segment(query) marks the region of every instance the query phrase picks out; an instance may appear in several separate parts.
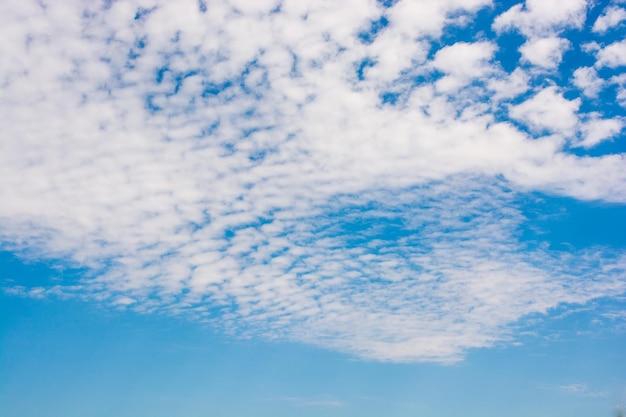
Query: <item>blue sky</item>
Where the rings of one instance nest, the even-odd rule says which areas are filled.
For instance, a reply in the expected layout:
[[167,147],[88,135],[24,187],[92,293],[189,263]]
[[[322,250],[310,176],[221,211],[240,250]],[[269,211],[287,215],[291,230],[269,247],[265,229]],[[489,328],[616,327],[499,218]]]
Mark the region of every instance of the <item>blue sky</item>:
[[626,405],[626,255],[626,168],[624,130],[626,122],[626,4],[622,1],[348,1],[344,2],[247,0],[161,2],[142,0],[123,2],[3,2],[0,6],[1,99],[0,206],[0,413],[4,416],[453,416],[610,416]]

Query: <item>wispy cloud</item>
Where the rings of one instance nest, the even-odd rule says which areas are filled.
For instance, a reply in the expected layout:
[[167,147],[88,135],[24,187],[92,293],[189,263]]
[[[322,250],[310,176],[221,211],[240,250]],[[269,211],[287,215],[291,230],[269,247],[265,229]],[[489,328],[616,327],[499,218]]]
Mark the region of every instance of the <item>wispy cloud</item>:
[[323,398],[325,399],[315,399],[296,397],[280,397],[279,400],[286,401],[298,407],[341,407],[345,404],[340,401],[333,399]]
[[555,386],[544,386],[545,389],[555,390],[570,394],[575,395],[593,398],[604,398],[608,397],[608,393],[601,391],[595,391],[590,388],[585,384],[575,383],[571,384]]
[[[521,242],[523,193],[536,190],[587,200],[626,202],[626,173],[623,154],[581,157],[567,151],[569,145],[591,147],[618,134],[623,122],[581,112],[580,100],[598,93],[610,80],[588,85],[589,73],[575,73],[580,97],[565,96],[565,87],[536,82],[547,74],[519,68],[509,72],[496,60],[497,40],[472,40],[442,46],[437,40],[447,25],[458,25],[489,2],[401,2],[388,9],[374,2],[210,2],[139,2],[2,3],[0,22],[7,34],[0,42],[2,150],[0,154],[0,237],[5,248],[47,258],[59,258],[91,270],[77,286],[42,289],[13,286],[9,292],[39,296],[54,290],[147,312],[158,310],[209,321],[228,332],[283,339],[322,346],[377,360],[450,362],[460,359],[468,349],[488,346],[511,336],[510,325],[528,314],[543,313],[562,303],[580,303],[625,292],[626,256],[601,247],[580,252],[556,252],[540,244]],[[514,8],[493,19],[496,31],[518,30],[529,38],[556,35],[565,28],[582,26],[586,3],[573,0],[559,10],[528,0],[526,9]],[[544,67],[557,66],[568,42],[554,37],[527,43],[520,49],[526,60]],[[618,43],[595,52],[599,66],[614,66]]]

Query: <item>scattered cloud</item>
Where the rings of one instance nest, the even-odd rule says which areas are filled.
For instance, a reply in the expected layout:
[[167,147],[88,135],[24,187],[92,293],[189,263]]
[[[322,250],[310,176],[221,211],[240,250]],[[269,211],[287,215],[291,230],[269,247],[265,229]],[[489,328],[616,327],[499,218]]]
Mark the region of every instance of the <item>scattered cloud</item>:
[[626,9],[616,6],[608,6],[602,15],[598,17],[593,26],[592,31],[602,34],[615,27],[620,25],[624,21],[626,20]]
[[[386,8],[375,2],[216,1],[205,7],[194,1],[89,3],[74,1],[41,4],[34,2],[0,3],[0,23],[7,34],[0,42],[2,152],[0,156],[0,240],[4,248],[26,256],[60,259],[89,271],[77,282],[45,288],[10,285],[5,291],[29,297],[71,295],[147,313],[159,311],[209,322],[228,333],[301,342],[377,360],[455,362],[470,350],[514,338],[510,325],[526,315],[548,312],[556,306],[624,293],[625,255],[600,246],[564,253],[520,238],[525,224],[523,198],[526,192],[545,192],[578,199],[626,203],[626,173],[623,153],[577,157],[564,146],[580,135],[585,149],[622,132],[622,119],[584,113],[581,101],[600,92],[599,68],[620,66],[620,42],[597,51],[598,65],[577,69],[573,78],[581,96],[566,95],[565,87],[543,83],[546,74],[516,68],[508,72],[499,60],[497,40],[467,39],[449,44],[438,42],[445,29],[489,5],[489,1],[401,2]],[[530,38],[521,51],[525,60],[548,69],[558,66],[571,42],[557,35],[564,27],[581,27],[587,6],[585,1],[528,1],[495,18],[493,26],[499,32],[515,28]]]
[[569,384],[560,385],[544,384],[539,384],[538,386],[540,389],[559,392],[570,395],[582,397],[593,398],[606,398],[609,396],[609,392],[595,390],[591,388],[586,384],[580,383],[571,383]]
[[580,28],[584,22],[586,14],[587,4],[586,0],[567,0],[556,3],[539,0],[527,0],[523,3],[517,4],[499,16],[494,20],[493,27],[497,32],[516,29],[528,37],[538,35],[551,34],[570,27]]
[[[458,42],[450,46],[447,46],[438,51],[435,56],[432,63],[433,67],[445,73],[447,75],[436,82],[436,87],[438,91],[445,91],[456,90],[460,87],[466,85],[475,79],[487,76],[494,71],[489,62],[495,52],[496,46],[488,42],[467,43],[463,42]],[[463,65],[458,64],[463,61]]]
[[623,107],[626,108],[626,74],[621,74],[610,78],[609,81],[610,84],[615,84],[617,87],[616,101]]
[[512,106],[509,111],[511,117],[524,123],[533,129],[540,132],[544,130],[561,133],[567,136],[572,134],[578,122],[577,112],[580,105],[580,99],[570,100],[563,97],[554,86],[545,88],[529,99],[517,105]]
[[561,62],[564,53],[570,46],[570,42],[566,39],[555,37],[547,37],[549,38],[544,38],[528,40],[525,44],[520,47],[520,51],[524,60],[529,62],[534,65],[548,69],[556,69]]
[[614,68],[626,65],[626,40],[619,42],[615,42],[601,49],[597,52],[597,56],[596,67],[605,67]]
[[580,67],[573,72],[573,84],[581,90],[585,96],[593,98],[597,97],[599,92],[604,88],[606,81],[600,78],[596,70],[592,67]]
[[583,139],[579,145],[585,148],[590,148],[605,140],[615,137],[621,132],[624,126],[624,121],[618,118],[608,119],[601,119],[593,118],[581,126],[581,131]]

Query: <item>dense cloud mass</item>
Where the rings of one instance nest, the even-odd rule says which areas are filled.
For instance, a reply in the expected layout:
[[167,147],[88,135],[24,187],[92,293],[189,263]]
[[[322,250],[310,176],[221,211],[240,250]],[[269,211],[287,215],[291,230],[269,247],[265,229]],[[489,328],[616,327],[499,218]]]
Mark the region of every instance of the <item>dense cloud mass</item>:
[[[584,0],[553,2],[530,0],[502,10],[488,0],[404,1],[194,1],[63,2],[7,1],[0,3],[1,57],[0,239],[4,248],[25,256],[61,260],[89,271],[78,281],[31,288],[16,281],[4,291],[31,296],[75,296],[146,312],[161,311],[209,322],[225,332],[313,344],[377,360],[450,362],[460,359],[468,348],[485,347],[510,337],[510,325],[531,314],[544,313],[563,303],[585,303],[594,298],[621,295],[626,289],[626,255],[604,247],[558,252],[539,242],[520,239],[525,223],[523,196],[537,192],[589,201],[626,204],[626,165],[623,152],[590,152],[611,141],[622,140],[626,99],[626,43],[609,37],[626,20],[626,9],[617,2],[597,11]],[[477,17],[491,19],[488,32],[473,30]],[[580,31],[590,32],[597,41],[576,44]],[[520,45],[511,53],[509,39],[518,39]],[[568,54],[577,54],[578,66],[568,62]]]

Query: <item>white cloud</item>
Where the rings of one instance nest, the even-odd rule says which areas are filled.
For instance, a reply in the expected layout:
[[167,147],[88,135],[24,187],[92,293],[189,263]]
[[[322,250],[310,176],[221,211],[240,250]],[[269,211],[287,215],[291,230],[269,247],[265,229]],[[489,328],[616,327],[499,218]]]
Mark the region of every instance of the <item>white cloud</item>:
[[598,398],[605,398],[609,396],[607,392],[591,390],[586,384],[574,383],[575,384],[570,384],[558,386],[557,388],[562,391],[567,393],[579,395],[587,397]]
[[454,20],[454,16],[475,11],[490,4],[490,0],[477,0],[467,1],[447,0],[436,2],[421,1],[417,2],[399,2],[386,12],[389,24],[375,39],[372,45],[367,48],[367,56],[376,61],[376,65],[366,69],[368,79],[377,82],[391,82],[404,70],[410,70],[413,66],[423,64],[431,46],[427,38],[440,36],[445,24]]
[[[452,45],[444,47],[436,53],[432,63],[433,67],[445,73],[447,75],[436,83],[437,90],[444,91],[453,91],[477,78],[484,77],[493,71],[490,61],[496,49],[494,44],[487,42],[483,42],[471,43],[459,42]],[[458,64],[463,61],[463,65]]]
[[[577,131],[579,100],[567,100],[552,86],[517,105],[505,103],[527,93],[534,74],[517,69],[508,74],[495,61],[496,44],[485,41],[452,44],[428,57],[445,25],[460,13],[471,13],[488,2],[401,2],[387,10],[390,24],[368,44],[357,35],[383,12],[375,2],[283,2],[278,12],[266,14],[276,3],[214,2],[203,12],[195,1],[151,3],[113,2],[110,8],[79,2],[51,2],[45,9],[30,3],[0,4],[0,24],[11,36],[0,39],[2,74],[0,178],[0,238],[5,247],[28,256],[62,259],[90,270],[77,285],[46,288],[11,287],[10,292],[34,297],[70,294],[144,312],[162,311],[212,322],[226,331],[314,344],[378,360],[448,362],[460,359],[468,349],[489,346],[510,336],[510,324],[529,314],[543,313],[562,303],[579,303],[624,292],[624,256],[592,248],[582,253],[559,253],[527,246],[517,239],[524,220],[517,193],[536,190],[588,200],[626,202],[626,175],[623,155],[581,158],[564,152],[560,136],[541,137],[544,130],[567,136]],[[525,25],[538,19],[564,26],[574,7],[540,17],[542,6],[529,1]],[[500,118],[508,104],[511,116],[530,126],[529,133]],[[373,60],[360,81],[356,71],[367,57]],[[135,20],[138,4],[153,11]],[[596,140],[602,128],[588,128]],[[424,26],[409,24],[418,15]],[[381,102],[391,95],[397,104]]]
[[[626,160],[622,154],[616,154],[595,158],[588,157],[582,158],[576,158],[569,155],[557,154],[549,162],[529,160],[526,164],[519,164],[511,169],[508,177],[529,189],[533,189],[541,184],[546,186],[545,182],[550,181],[549,186],[554,192],[561,193],[566,190],[571,195],[577,198],[598,199],[610,193],[621,194],[620,187],[611,181],[607,182],[603,172],[611,171],[618,174],[623,171],[623,167]],[[595,178],[591,182],[589,178]]]
[[460,13],[474,12],[481,8],[491,4],[490,0],[442,0],[437,2],[421,1],[403,1],[396,4],[388,12],[389,17],[392,25],[396,27],[411,38],[419,38],[427,36],[432,36],[436,37],[440,36],[445,23]]
[[391,82],[399,76],[401,71],[407,69],[414,63],[424,63],[430,46],[427,42],[414,42],[404,34],[400,33],[396,30],[391,29],[386,31],[377,37],[374,43],[369,49],[371,59],[377,63],[372,67],[366,69],[367,79],[376,83]]
[[601,67],[607,67],[614,68],[626,65],[626,40],[622,40],[621,42],[616,42],[609,45],[603,48],[597,52],[597,57],[596,66]]
[[121,296],[112,301],[112,304],[116,305],[127,306],[136,303],[136,300],[132,298],[124,296]]
[[590,54],[594,54],[602,48],[600,44],[594,41],[590,41],[592,42],[585,42],[581,44],[581,50],[586,53]]
[[582,140],[579,145],[585,148],[590,148],[600,143],[605,140],[613,138],[620,133],[624,126],[624,121],[618,118],[606,119],[600,119],[594,118],[582,124],[581,128]]
[[550,34],[568,27],[581,27],[585,20],[587,4],[586,0],[566,0],[557,2],[553,2],[540,0],[526,0],[524,4],[517,4],[499,16],[494,20],[493,27],[496,32],[502,32],[507,30],[516,29],[520,31],[526,36],[530,36]]
[[582,90],[584,95],[592,98],[597,97],[599,92],[604,88],[605,82],[602,78],[599,77],[597,71],[592,67],[582,67],[575,70],[573,74],[573,84],[577,87]]
[[522,55],[522,59],[534,65],[549,69],[557,68],[561,62],[564,52],[568,50],[571,46],[569,41],[565,39],[557,37],[547,37],[549,38],[531,39],[520,47],[520,52]]
[[605,33],[610,29],[620,25],[626,18],[626,10],[620,7],[614,6],[608,6],[602,15],[598,17],[592,28],[593,31],[597,33]]
[[576,113],[580,105],[580,99],[571,100],[567,100],[558,92],[556,87],[547,87],[529,99],[520,104],[516,105],[510,107],[509,113],[511,117],[526,124],[532,129],[540,131],[545,130],[557,133],[561,133],[567,136],[571,135],[578,122]]
[[622,107],[626,107],[626,74],[622,74],[611,77],[608,83],[617,85],[617,91],[616,98],[618,102]]
[[495,78],[490,79],[488,85],[489,89],[495,91],[494,98],[496,100],[514,98],[526,92],[530,88],[528,84],[530,78],[526,72],[520,68],[517,68],[509,75],[503,79]]

